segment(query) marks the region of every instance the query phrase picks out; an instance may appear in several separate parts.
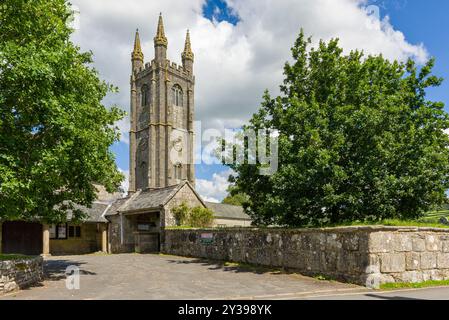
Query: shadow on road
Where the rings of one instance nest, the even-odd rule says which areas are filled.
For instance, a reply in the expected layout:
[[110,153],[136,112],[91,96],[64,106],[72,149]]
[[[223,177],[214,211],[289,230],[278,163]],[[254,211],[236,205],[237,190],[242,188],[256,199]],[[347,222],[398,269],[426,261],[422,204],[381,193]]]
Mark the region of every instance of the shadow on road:
[[235,263],[219,261],[202,259],[174,260],[166,260],[170,263],[177,264],[198,264],[206,267],[210,270],[219,270],[231,272],[242,273],[271,274],[282,274],[295,273],[293,272],[282,269],[272,268],[261,266],[247,264],[241,263]]
[[198,264],[206,267],[210,270],[219,270],[238,273],[244,273],[267,274],[278,275],[295,274],[299,274],[297,270],[281,268],[271,267],[264,266],[244,263],[224,262],[224,261],[196,258],[191,259],[175,260],[166,260],[170,263],[177,264]]
[[80,267],[85,264],[85,262],[70,260],[66,260],[62,259],[60,260],[49,260],[45,261],[44,268],[44,274],[45,280],[50,281],[58,281],[66,278],[68,274],[66,274],[67,267],[72,266],[78,267],[80,271],[80,275],[96,275],[96,273],[84,270]]
[[414,301],[412,300],[418,301],[423,299],[412,298],[406,297],[393,296],[395,297],[381,295],[375,294],[366,294],[365,296],[374,298],[378,299],[387,300],[409,300]]

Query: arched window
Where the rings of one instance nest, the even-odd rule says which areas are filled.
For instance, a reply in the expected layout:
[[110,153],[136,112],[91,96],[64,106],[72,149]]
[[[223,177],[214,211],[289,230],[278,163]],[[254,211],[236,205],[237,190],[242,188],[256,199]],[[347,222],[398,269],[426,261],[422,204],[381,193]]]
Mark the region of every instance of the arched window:
[[182,180],[182,165],[178,163],[174,167],[174,175],[176,180]]
[[179,85],[175,85],[172,89],[172,100],[174,105],[177,106],[183,106],[183,93],[181,88]]
[[141,89],[141,104],[142,106],[146,106],[149,105],[150,99],[150,94],[149,87],[147,85],[143,85]]

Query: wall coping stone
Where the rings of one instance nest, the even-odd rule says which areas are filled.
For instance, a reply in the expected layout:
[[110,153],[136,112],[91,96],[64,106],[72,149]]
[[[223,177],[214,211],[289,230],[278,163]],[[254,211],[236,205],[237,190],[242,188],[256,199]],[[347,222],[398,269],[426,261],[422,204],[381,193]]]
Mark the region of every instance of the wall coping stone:
[[395,231],[402,232],[430,232],[449,233],[449,228],[420,227],[402,226],[390,226],[374,225],[372,226],[346,226],[342,227],[320,228],[284,228],[280,227],[266,228],[238,227],[228,228],[191,228],[187,229],[169,228],[165,228],[164,231],[175,231],[179,232],[200,231],[211,232],[250,231],[254,232],[255,231],[267,232],[272,231],[292,232],[313,233],[317,232],[334,233],[343,233],[359,231],[362,232],[391,232]]

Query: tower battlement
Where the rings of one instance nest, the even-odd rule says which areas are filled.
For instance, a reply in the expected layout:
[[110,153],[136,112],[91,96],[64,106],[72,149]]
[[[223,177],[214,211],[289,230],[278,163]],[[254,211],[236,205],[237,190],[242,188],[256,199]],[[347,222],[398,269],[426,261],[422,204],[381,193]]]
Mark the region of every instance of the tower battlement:
[[140,68],[136,70],[136,78],[138,79],[146,76],[147,74],[152,72],[159,68],[160,69],[168,71],[170,75],[174,75],[178,77],[192,77],[192,75],[189,71],[185,69],[183,65],[178,65],[177,63],[166,60],[166,63],[161,62],[153,60],[145,64],[145,68]]

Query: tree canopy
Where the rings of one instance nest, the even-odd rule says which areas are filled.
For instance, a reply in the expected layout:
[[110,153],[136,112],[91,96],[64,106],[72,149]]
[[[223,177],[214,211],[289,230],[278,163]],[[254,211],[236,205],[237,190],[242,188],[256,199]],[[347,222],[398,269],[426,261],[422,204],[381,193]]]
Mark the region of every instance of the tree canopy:
[[273,98],[266,91],[260,110],[254,115],[246,129],[276,129],[279,133],[279,167],[277,172],[269,176],[258,175],[260,165],[234,164],[229,166],[237,173],[231,179],[235,192],[245,193],[248,197],[243,205],[247,213],[260,225],[317,226],[353,221],[374,221],[391,218],[398,219],[411,219],[419,217],[431,208],[444,202],[449,184],[449,138],[445,132],[449,127],[449,119],[442,102],[429,101],[426,97],[426,88],[440,86],[443,80],[433,75],[432,70],[435,62],[432,58],[423,66],[418,66],[411,59],[406,62],[390,61],[381,56],[366,56],[361,50],[344,54],[337,39],[328,42],[320,41],[319,45],[313,47],[302,31],[292,49],[292,62],[285,65],[284,71],[285,79],[281,87],[281,95]]
[[230,185],[227,190],[228,194],[222,201],[223,204],[225,204],[237,206],[242,206],[245,202],[247,200],[247,196],[244,194],[240,192],[232,185]]
[[[116,166],[114,157],[108,147],[119,138],[119,132],[115,124],[125,114],[116,107],[107,108],[101,103],[106,94],[117,89],[100,79],[98,74],[91,66],[93,53],[83,52],[69,40],[73,31],[69,26],[72,16],[70,5],[64,0],[8,0],[0,2],[0,213],[0,219],[39,219],[47,221],[65,221],[66,212],[74,203],[89,206],[95,199],[95,183],[103,184],[109,192],[116,190],[123,178]],[[82,218],[83,212],[75,210],[74,219]]]

